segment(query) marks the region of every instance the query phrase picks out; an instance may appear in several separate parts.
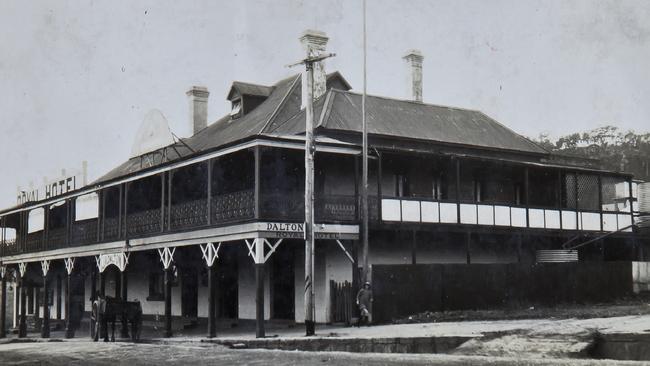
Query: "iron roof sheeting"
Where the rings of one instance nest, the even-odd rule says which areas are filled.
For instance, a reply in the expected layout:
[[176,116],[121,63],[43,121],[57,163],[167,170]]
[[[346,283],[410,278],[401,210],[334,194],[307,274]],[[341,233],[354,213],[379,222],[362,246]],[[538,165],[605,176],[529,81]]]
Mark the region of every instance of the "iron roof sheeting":
[[[366,104],[366,115],[369,134],[394,136],[454,144],[467,145],[495,149],[499,149],[538,154],[549,154],[546,150],[479,111],[433,105],[416,102],[367,95]],[[330,100],[325,114],[319,124],[325,129],[361,132],[361,94],[336,90],[332,90]]]
[[[538,154],[549,154],[546,150],[478,111],[432,105],[409,101],[373,96],[367,96],[367,117],[370,134],[400,137],[454,144]],[[239,118],[233,119],[228,114],[192,136],[182,140],[196,153],[211,150],[241,140],[258,135],[292,135],[304,133],[305,110],[301,108],[301,81],[300,74],[281,80],[271,87],[235,82],[239,86],[269,88],[270,92],[266,100],[253,110]],[[317,127],[322,129],[361,132],[361,94],[335,89],[329,89],[327,93],[314,102],[314,112]],[[142,167],[139,156],[127,161],[100,178],[93,183],[103,182],[134,173],[153,166]],[[185,147],[180,147],[167,161],[175,160],[184,158],[194,153]],[[346,83],[340,74],[334,73],[327,76],[340,78]]]
[[241,95],[249,95],[266,97],[270,95],[273,90],[273,86],[267,86],[256,84],[235,81],[232,85],[227,97],[228,99],[232,98],[233,91],[237,91]]

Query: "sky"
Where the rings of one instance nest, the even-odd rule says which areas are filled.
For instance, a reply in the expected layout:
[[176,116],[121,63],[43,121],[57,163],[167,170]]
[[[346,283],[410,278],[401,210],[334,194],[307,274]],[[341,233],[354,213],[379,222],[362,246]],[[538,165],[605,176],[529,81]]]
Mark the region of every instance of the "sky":
[[[162,111],[177,136],[191,135],[186,91],[194,84],[210,89],[209,121],[214,121],[229,111],[226,95],[233,80],[269,84],[300,71],[285,66],[305,57],[298,38],[305,29],[322,30],[331,38],[326,48],[337,55],[326,64],[327,71],[340,71],[356,91],[362,91],[362,0],[186,1],[0,0],[0,151],[1,157],[0,208],[16,204],[16,188],[54,176],[62,169],[79,168],[83,159],[88,162],[90,178],[96,178],[128,159],[135,135],[146,113],[155,108]],[[541,132],[557,136],[607,125],[643,132],[650,131],[650,1],[484,0],[407,1],[367,0],[367,93],[406,99],[406,66],[401,57],[410,49],[419,49],[423,55],[423,102],[480,110],[523,135],[536,138]]]

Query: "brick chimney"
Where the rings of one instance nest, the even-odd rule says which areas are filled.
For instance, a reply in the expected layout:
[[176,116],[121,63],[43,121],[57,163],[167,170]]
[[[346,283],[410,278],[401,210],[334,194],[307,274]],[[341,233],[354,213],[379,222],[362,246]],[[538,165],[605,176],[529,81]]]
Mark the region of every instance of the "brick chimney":
[[194,86],[185,93],[189,99],[189,117],[192,128],[192,135],[196,134],[199,131],[207,127],[207,112],[209,92],[206,87],[200,86]]
[[[324,32],[313,30],[306,30],[299,39],[303,46],[307,57],[317,56],[325,52],[327,43],[329,39]],[[313,98],[316,99],[326,93],[326,74],[324,61],[321,61],[314,64],[314,73]],[[302,77],[302,107],[304,108],[306,105],[307,90],[306,92],[307,79],[306,72],[303,72]]]
[[422,102],[422,66],[423,56],[419,50],[410,50],[403,58],[407,65],[407,92],[406,97],[414,101]]

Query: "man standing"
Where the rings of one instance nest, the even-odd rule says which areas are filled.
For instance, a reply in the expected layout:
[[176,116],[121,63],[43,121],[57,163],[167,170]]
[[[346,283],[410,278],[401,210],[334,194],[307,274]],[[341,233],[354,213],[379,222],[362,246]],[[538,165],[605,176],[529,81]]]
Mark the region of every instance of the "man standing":
[[373,301],[373,296],[371,288],[370,282],[365,282],[363,286],[359,291],[357,295],[356,302],[359,308],[360,314],[359,320],[356,326],[361,326],[362,322],[366,325],[370,325],[371,321],[371,314],[370,312],[371,304]]

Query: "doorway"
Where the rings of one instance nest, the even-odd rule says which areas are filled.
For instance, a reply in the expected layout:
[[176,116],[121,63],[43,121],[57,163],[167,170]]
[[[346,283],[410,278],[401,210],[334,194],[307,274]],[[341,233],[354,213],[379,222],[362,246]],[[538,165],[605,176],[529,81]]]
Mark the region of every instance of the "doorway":
[[198,315],[198,274],[195,267],[184,267],[180,268],[181,280],[181,315],[185,318],[196,318]]
[[290,245],[290,242],[285,242],[278,247],[272,257],[271,271],[270,275],[271,279],[271,318],[278,319],[295,320],[295,288],[294,284],[295,278],[295,258],[294,247]]

